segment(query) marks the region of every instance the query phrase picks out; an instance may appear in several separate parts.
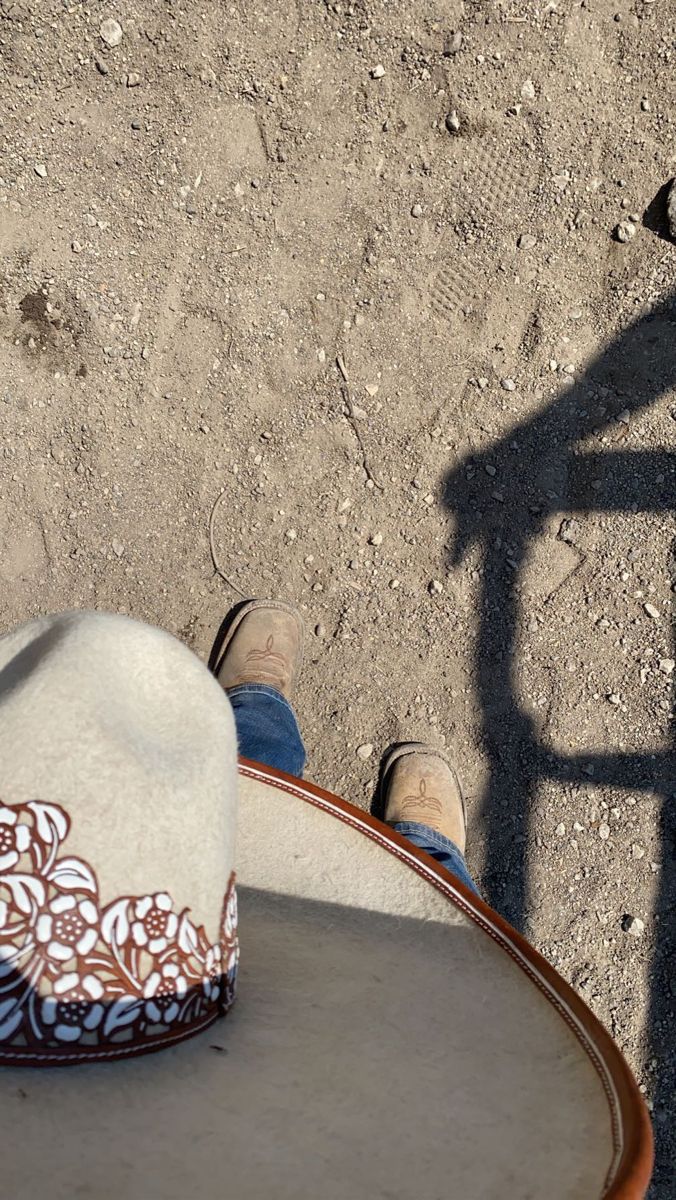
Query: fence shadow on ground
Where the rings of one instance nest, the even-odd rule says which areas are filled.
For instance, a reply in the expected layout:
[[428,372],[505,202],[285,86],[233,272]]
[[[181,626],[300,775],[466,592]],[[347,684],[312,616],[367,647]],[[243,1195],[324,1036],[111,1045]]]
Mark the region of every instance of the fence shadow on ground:
[[[483,569],[475,662],[489,775],[481,803],[487,851],[484,880],[488,900],[519,928],[527,915],[529,872],[527,851],[532,801],[540,781],[619,787],[662,795],[659,892],[656,904],[656,947],[650,974],[649,1035],[658,1066],[654,1090],[656,1165],[652,1195],[668,1198],[672,1166],[668,1143],[676,1094],[676,928],[676,756],[673,744],[639,753],[558,754],[540,742],[532,719],[519,704],[516,692],[517,640],[519,625],[519,586],[531,545],[553,514],[672,512],[676,509],[676,451],[576,450],[594,430],[618,428],[617,416],[629,412],[629,420],[676,386],[676,291],[660,307],[635,321],[592,362],[584,375],[535,416],[527,420],[485,451],[461,462],[444,480],[444,505],[453,518],[454,534],[449,563],[457,567],[471,547],[480,546]],[[672,573],[675,547],[667,547]]]

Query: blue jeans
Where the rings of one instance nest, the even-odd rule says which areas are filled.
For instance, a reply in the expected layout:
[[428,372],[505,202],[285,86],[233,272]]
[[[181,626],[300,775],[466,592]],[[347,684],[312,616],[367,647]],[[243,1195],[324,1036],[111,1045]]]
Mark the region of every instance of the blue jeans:
[[229,689],[227,693],[234,712],[240,754],[252,760],[286,772],[298,778],[302,777],[306,756],[298,724],[291,705],[281,693],[268,685],[248,682]]
[[[298,778],[302,777],[306,756],[296,716],[290,704],[282,694],[271,687],[260,684],[241,684],[227,691],[234,712],[240,753],[244,757],[286,772]],[[438,861],[478,895],[478,890],[468,871],[464,856],[456,844],[437,831],[423,824],[405,821],[396,823],[393,827],[413,844]]]

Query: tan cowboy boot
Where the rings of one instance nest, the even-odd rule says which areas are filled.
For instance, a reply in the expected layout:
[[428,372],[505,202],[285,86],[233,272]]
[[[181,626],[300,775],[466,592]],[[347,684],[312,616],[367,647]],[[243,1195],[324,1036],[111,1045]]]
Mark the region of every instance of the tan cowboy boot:
[[451,840],[464,854],[466,839],[466,823],[464,799],[456,773],[440,750],[422,743],[406,743],[393,751],[384,764],[383,785],[385,792],[385,821],[389,824],[405,821],[422,823],[436,830]]
[[258,683],[274,688],[290,700],[302,664],[303,624],[300,614],[294,607],[277,601],[254,600],[243,606],[236,615],[229,629],[223,645],[222,656],[216,674],[222,687],[228,690],[241,684]]

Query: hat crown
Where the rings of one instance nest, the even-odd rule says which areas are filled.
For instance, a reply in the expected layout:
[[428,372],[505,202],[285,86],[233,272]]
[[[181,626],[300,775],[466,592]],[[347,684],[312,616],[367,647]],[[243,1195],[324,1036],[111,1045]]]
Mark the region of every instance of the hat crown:
[[236,898],[233,868],[237,754],[229,701],[201,663],[173,637],[122,618],[80,612],[34,622],[0,641],[0,1062],[75,1062],[90,1058],[111,1059],[166,1046],[202,1030],[228,1009],[234,997],[238,952]]

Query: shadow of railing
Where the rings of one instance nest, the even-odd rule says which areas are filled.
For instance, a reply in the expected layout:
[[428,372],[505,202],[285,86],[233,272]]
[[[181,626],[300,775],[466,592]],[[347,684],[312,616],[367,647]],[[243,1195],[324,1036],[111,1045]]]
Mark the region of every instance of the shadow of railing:
[[676,453],[668,450],[591,452],[575,449],[584,438],[644,411],[676,385],[676,292],[658,308],[634,321],[588,368],[584,376],[560,393],[549,406],[517,427],[483,453],[470,456],[445,477],[444,503],[456,526],[449,562],[456,567],[471,548],[479,547],[483,562],[475,667],[482,714],[483,743],[489,770],[480,808],[485,827],[486,857],[483,880],[488,900],[519,928],[527,917],[529,874],[527,839],[535,791],[543,781],[628,788],[662,794],[660,874],[655,927],[656,947],[650,975],[649,1036],[658,1065],[653,1095],[657,1148],[653,1195],[666,1200],[672,1168],[667,1132],[676,1090],[675,998],[668,982],[676,980],[676,830],[672,805],[676,790],[676,757],[673,744],[639,753],[563,755],[542,744],[532,717],[518,703],[516,682],[519,590],[530,549],[553,514],[673,512],[676,508]]

